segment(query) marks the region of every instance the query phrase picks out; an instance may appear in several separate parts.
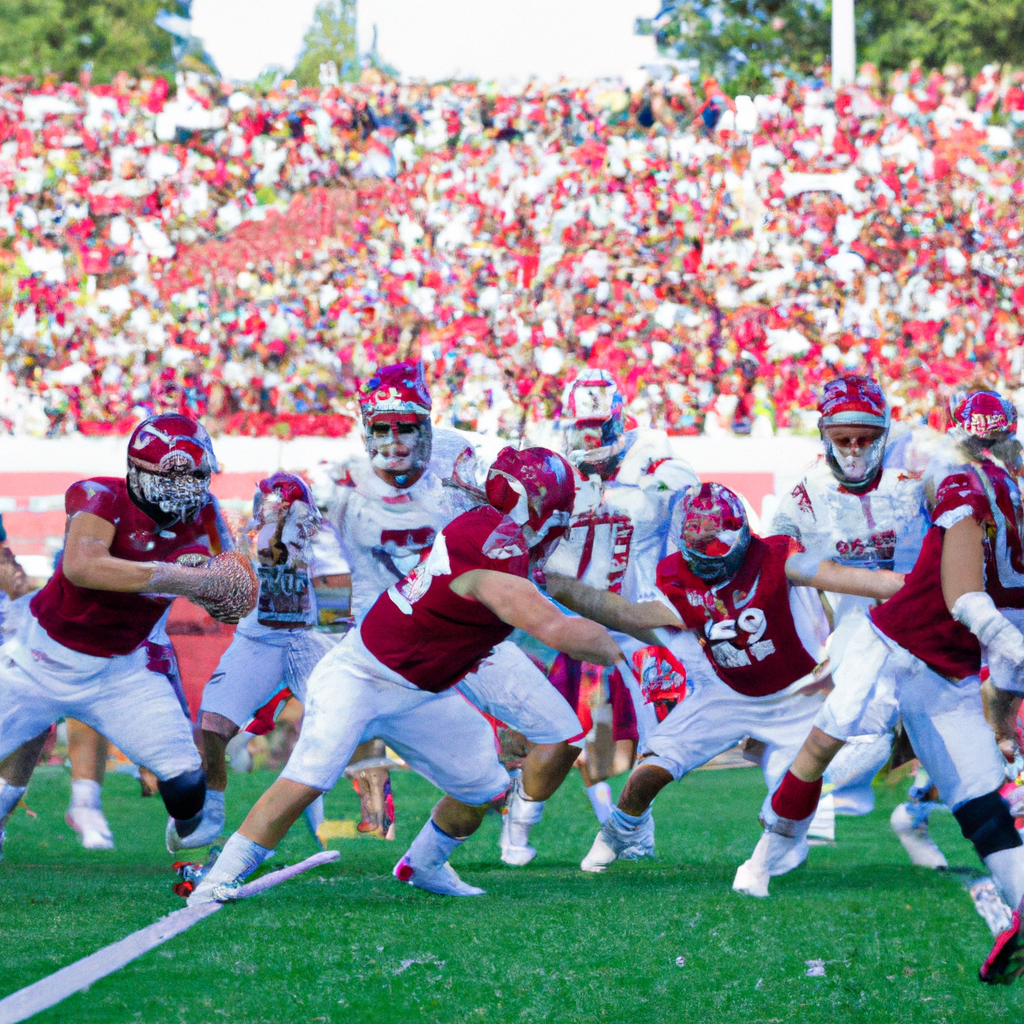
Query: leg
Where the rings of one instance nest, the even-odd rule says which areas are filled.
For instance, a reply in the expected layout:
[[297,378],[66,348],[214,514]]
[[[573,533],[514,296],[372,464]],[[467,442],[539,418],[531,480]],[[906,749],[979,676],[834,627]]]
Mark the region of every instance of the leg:
[[304,810],[337,782],[376,710],[393,710],[386,698],[395,698],[390,703],[400,707],[400,701],[414,698],[418,692],[403,689],[401,694],[386,692],[382,700],[380,682],[372,676],[354,641],[345,642],[323,660],[308,680],[303,725],[297,742],[280,777],[251,809],[240,829],[229,838],[219,858],[189,898],[189,906],[221,898],[221,893],[238,884],[261,864]]
[[934,781],[939,795],[954,813],[964,836],[969,840],[991,874],[1005,901],[1014,909],[1011,926],[1001,934],[979,970],[981,980],[992,983],[1012,981],[1024,971],[1024,934],[1021,915],[1024,910],[1024,846],[1005,801],[998,792],[1004,784],[1006,761],[985,718],[978,677],[974,676],[954,683],[939,677],[923,664],[907,655],[907,669],[899,675],[897,693],[906,731],[922,764]]
[[169,814],[167,836],[169,852],[175,852],[178,843],[193,835],[201,824],[206,790],[205,777],[191,727],[166,676],[147,669],[145,650],[127,656],[111,658],[109,666],[99,676],[95,685],[82,695],[71,710],[74,716],[108,738],[133,762],[151,768],[158,780],[158,788]]
[[559,787],[579,755],[580,747],[573,744],[582,739],[583,729],[571,707],[537,667],[512,643],[499,644],[478,669],[459,683],[457,688],[473,705],[501,720],[525,736],[532,746],[523,762],[522,773],[510,793],[504,815],[501,839],[502,861],[514,865],[525,865],[535,857],[536,851],[529,843],[530,828],[541,820],[544,803]]
[[393,871],[397,879],[436,893],[465,896],[482,894],[484,890],[465,884],[448,863],[449,856],[478,826],[492,800],[506,790],[510,779],[496,756],[491,726],[457,692],[451,691],[426,696],[404,713],[379,722],[384,737],[411,766],[448,794],[434,809],[431,816]]
[[203,733],[204,749],[203,761],[209,790],[223,793],[227,788],[226,746],[248,719],[283,687],[287,668],[287,648],[270,643],[263,643],[237,632],[229,648],[225,651],[204,690],[198,720]]
[[345,772],[352,778],[353,786],[360,797],[361,822],[356,826],[360,833],[373,835],[386,840],[395,839],[394,820],[394,806],[391,790],[389,769],[380,763],[387,761],[385,744],[379,737],[359,744],[352,755],[352,759]]
[[646,812],[659,792],[667,785],[673,781],[673,776],[665,769],[657,765],[647,765],[641,764],[631,775],[618,801],[618,808],[630,816],[639,817]]
[[67,722],[69,756],[71,761],[72,798],[64,820],[78,834],[83,847],[89,849],[109,850],[114,848],[113,836],[103,813],[101,803],[101,792],[109,746],[107,739],[85,724],[69,718]]
[[0,655],[0,766],[0,853],[2,853],[6,822],[25,792],[49,732],[49,726],[63,713],[48,695],[45,676],[38,682],[10,658]]
[[47,729],[37,737],[25,743],[0,763],[0,859],[2,859],[2,851],[5,834],[5,827],[11,813],[23,797],[48,735]]
[[602,872],[618,858],[633,859],[654,854],[654,824],[650,804],[665,785],[680,778],[740,741],[744,733],[749,699],[738,694],[701,666],[697,667],[690,677],[692,690],[647,737],[645,750],[641,749],[641,760],[630,777],[616,807],[601,828],[581,866],[585,872]]

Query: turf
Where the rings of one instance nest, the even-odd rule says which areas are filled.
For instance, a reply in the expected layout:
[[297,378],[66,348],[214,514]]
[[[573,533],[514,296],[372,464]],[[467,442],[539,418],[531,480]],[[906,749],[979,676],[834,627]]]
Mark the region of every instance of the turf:
[[[793,1022],[986,1022],[1019,1020],[1024,1009],[1024,986],[992,989],[978,983],[975,972],[991,941],[957,874],[911,868],[886,822],[905,788],[876,787],[878,810],[867,818],[839,820],[840,846],[813,849],[807,866],[773,883],[770,900],[743,899],[729,891],[733,872],[753,847],[762,782],[754,769],[698,773],[659,796],[656,808],[659,859],[585,876],[577,867],[596,830],[579,778],[570,778],[534,832],[540,856],[526,869],[506,869],[497,858],[497,821],[492,818],[452,859],[464,878],[489,890],[484,898],[457,900],[423,893],[393,881],[389,870],[425,819],[437,791],[407,772],[393,779],[400,826],[395,844],[367,839],[338,841],[343,860],[218,914],[34,1020],[41,1022],[146,1022],[150,1024],[344,1022],[628,1022],[634,1024]],[[16,990],[181,906],[161,841],[164,818],[158,800],[139,800],[137,784],[123,775],[109,778],[103,799],[119,845],[116,853],[83,852],[62,819],[69,786],[63,769],[40,770],[28,795],[36,819],[19,811],[11,824],[0,870],[0,995]],[[978,872],[973,856],[948,813],[933,817],[933,831],[954,866]],[[228,796],[228,824],[236,824],[272,775],[234,776]],[[290,863],[314,852],[313,841],[300,823],[269,865]],[[358,801],[344,783],[328,800],[329,816],[355,817]],[[826,977],[806,977],[806,960],[824,960]]]

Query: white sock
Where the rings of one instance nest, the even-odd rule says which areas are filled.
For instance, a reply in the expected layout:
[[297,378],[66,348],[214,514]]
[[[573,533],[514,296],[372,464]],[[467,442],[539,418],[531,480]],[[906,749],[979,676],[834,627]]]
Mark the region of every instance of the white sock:
[[203,880],[212,884],[230,883],[243,880],[274,852],[242,836],[237,831],[227,841],[222,852]]
[[621,828],[629,830],[635,829],[647,820],[651,814],[651,810],[649,806],[640,816],[633,816],[628,814],[617,807],[611,810],[610,819]]
[[220,817],[224,817],[225,795],[224,791],[218,791],[207,788],[204,803],[203,813],[205,817],[209,816],[209,811],[219,811]]
[[436,825],[431,817],[411,844],[406,856],[414,867],[437,869],[446,862],[452,853],[465,840],[450,836]]
[[529,835],[531,827],[540,822],[546,801],[532,800],[520,786],[516,795],[518,799],[514,800],[510,808],[509,837],[513,845],[522,847],[529,845]]
[[997,851],[984,858],[984,863],[991,873],[1004,899],[1011,909],[1016,909],[1024,898],[1024,847],[1020,846],[1014,848]]
[[92,779],[78,779],[72,781],[72,791],[71,806],[101,810],[101,785]]
[[612,813],[613,803],[610,785],[605,780],[585,788],[595,814],[600,824],[604,824]]
[[26,792],[27,787],[19,787],[13,786],[0,778],[0,821],[11,813]]

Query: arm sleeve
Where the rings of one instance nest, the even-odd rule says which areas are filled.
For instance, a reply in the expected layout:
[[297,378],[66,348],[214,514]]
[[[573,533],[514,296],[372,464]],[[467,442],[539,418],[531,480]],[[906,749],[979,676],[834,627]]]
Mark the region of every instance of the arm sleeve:
[[991,520],[991,512],[988,499],[979,481],[973,472],[966,470],[946,476],[937,488],[935,506],[932,513],[932,521],[934,525],[947,529],[963,519],[972,517],[981,525]]
[[117,497],[114,491],[104,483],[94,480],[86,480],[73,484],[67,491],[65,497],[65,508],[68,516],[72,517],[80,513],[89,513],[107,521],[113,523],[117,517],[116,507]]

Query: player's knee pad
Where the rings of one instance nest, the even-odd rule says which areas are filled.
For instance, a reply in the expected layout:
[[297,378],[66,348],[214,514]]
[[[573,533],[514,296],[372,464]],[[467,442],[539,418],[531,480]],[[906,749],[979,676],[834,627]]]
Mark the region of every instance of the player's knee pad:
[[996,852],[1021,846],[1022,841],[1005,800],[996,791],[968,801],[953,812],[965,838],[972,842],[980,858],[984,858]]
[[201,767],[181,774],[170,779],[158,782],[158,788],[168,813],[173,818],[179,821],[185,821],[197,817],[203,809],[206,792],[206,777]]

